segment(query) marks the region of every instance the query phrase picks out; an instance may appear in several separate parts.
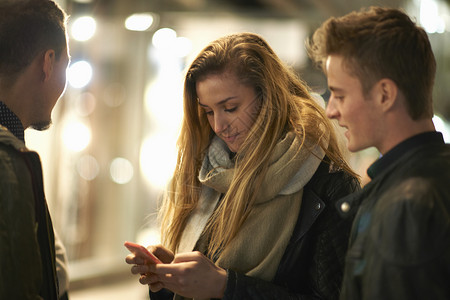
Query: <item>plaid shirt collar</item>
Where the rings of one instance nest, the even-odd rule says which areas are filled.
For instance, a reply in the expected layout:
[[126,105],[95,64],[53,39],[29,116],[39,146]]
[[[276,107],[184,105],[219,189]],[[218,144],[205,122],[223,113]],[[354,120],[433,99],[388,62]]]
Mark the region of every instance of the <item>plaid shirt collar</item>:
[[0,100],[0,125],[2,125],[8,129],[13,135],[19,139],[24,142],[24,129],[22,124],[18,117],[2,102]]

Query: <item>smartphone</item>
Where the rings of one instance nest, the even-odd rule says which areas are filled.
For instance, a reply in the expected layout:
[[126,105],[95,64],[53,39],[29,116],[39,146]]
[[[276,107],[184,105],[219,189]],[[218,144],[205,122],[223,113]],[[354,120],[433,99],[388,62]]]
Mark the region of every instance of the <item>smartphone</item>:
[[153,263],[158,264],[162,263],[155,255],[148,251],[144,246],[131,242],[125,241],[124,245],[128,250],[136,255],[146,259]]

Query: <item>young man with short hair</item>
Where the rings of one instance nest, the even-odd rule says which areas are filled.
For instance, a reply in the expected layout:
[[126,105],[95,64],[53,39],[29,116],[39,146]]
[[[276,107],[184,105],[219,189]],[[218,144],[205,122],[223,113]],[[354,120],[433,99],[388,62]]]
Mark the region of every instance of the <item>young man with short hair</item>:
[[[45,197],[43,188],[41,163],[38,154],[27,149],[24,142],[24,129],[30,127],[40,130],[47,128],[51,122],[51,112],[66,85],[66,71],[69,61],[66,32],[66,16],[60,7],[50,0],[5,0],[0,2],[0,267],[0,299],[36,299],[55,300],[59,298],[57,268],[59,264],[56,259],[54,232]],[[63,296],[65,287],[61,285],[62,297],[67,297],[67,293]]]
[[356,151],[375,146],[383,156],[370,166],[367,172],[372,180],[362,190],[341,200],[339,208],[344,216],[356,213],[347,254],[341,299],[450,299],[450,146],[445,144],[441,133],[436,132],[433,124],[432,93],[436,69],[436,63],[426,32],[418,26],[401,10],[376,7],[372,7],[337,18],[330,18],[315,32],[308,44],[309,56],[325,70],[331,94],[326,111],[329,118],[336,119],[344,129],[350,151]]

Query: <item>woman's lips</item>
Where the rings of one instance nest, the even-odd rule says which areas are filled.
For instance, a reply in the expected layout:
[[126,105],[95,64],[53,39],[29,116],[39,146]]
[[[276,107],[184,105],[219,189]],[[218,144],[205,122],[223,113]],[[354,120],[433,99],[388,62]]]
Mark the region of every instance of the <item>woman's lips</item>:
[[231,136],[223,136],[222,134],[222,138],[226,143],[230,143],[232,144],[236,139],[239,134],[235,134]]

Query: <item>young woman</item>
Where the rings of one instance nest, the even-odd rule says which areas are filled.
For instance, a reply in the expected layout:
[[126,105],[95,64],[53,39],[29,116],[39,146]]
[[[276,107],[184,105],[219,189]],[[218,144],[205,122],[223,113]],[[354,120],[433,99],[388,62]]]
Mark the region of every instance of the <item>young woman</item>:
[[341,284],[345,254],[352,218],[340,219],[334,206],[337,200],[359,188],[359,183],[340,150],[333,126],[325,116],[323,109],[313,98],[307,86],[284,65],[266,42],[260,36],[250,33],[241,33],[223,37],[211,43],[199,54],[187,71],[184,89],[184,118],[180,135],[177,167],[160,211],[163,245],[147,247],[165,264],[151,264],[134,255],[127,256],[127,263],[133,264],[132,273],[141,274],[140,283],[149,285],[151,299],[215,298],[232,299],[289,299],[310,297],[337,300]]

